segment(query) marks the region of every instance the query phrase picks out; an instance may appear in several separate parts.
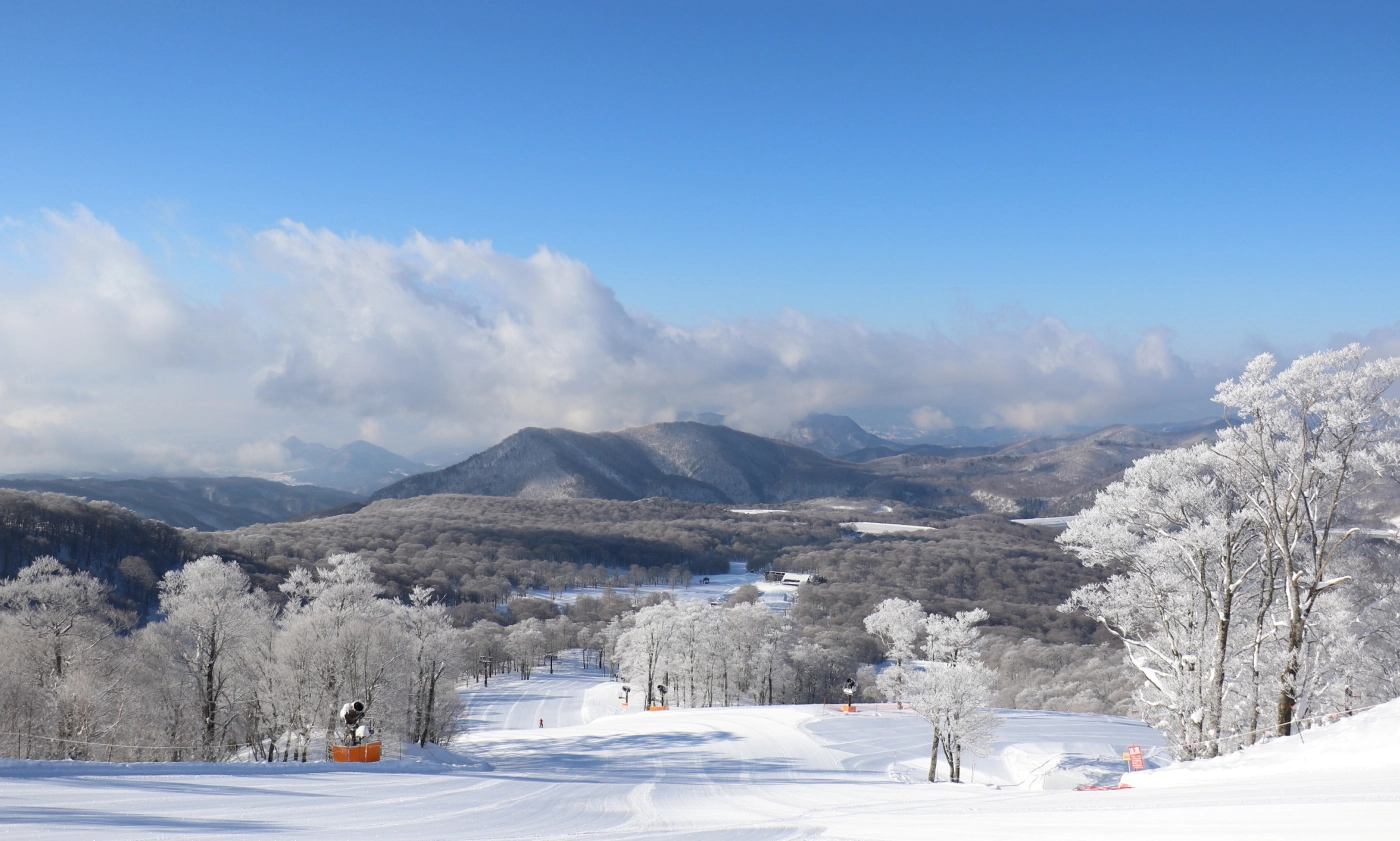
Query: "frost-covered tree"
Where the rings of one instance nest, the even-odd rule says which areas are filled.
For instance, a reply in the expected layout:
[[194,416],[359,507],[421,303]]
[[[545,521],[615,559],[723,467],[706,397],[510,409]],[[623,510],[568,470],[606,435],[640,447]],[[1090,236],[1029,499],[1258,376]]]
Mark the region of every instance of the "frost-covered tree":
[[1322,596],[1350,579],[1336,570],[1356,531],[1344,522],[1345,509],[1382,479],[1392,477],[1400,463],[1400,446],[1396,440],[1400,409],[1383,395],[1400,377],[1400,357],[1367,361],[1368,349],[1356,344],[1303,357],[1278,374],[1274,357],[1266,353],[1250,362],[1241,378],[1220,384],[1214,399],[1241,419],[1221,432],[1215,451],[1232,467],[1228,474],[1258,526],[1267,564],[1277,569],[1278,594],[1282,603],[1286,646],[1280,664],[1276,722],[1280,735],[1292,732],[1295,719],[1304,713],[1310,687],[1302,678]]
[[[326,734],[336,732],[340,705],[358,698],[373,707],[379,691],[392,683],[391,667],[404,656],[393,603],[380,597],[383,588],[374,579],[367,563],[357,555],[344,553],[330,556],[314,573],[304,569],[294,570],[280,589],[289,597],[284,613],[283,656],[303,673],[290,682],[298,688],[298,706],[303,704],[301,730],[308,735],[315,726],[317,710]],[[328,739],[325,751],[329,754],[331,745]]]
[[238,690],[245,688],[254,667],[250,660],[257,652],[259,639],[271,631],[271,613],[263,593],[253,589],[249,579],[236,563],[213,556],[205,556],[167,573],[160,585],[160,605],[178,659],[199,703],[200,739],[206,759],[218,759],[227,748],[226,739],[236,711],[234,707],[248,698]]
[[616,620],[612,626],[619,630],[615,652],[619,669],[625,679],[648,686],[648,706],[655,702],[657,684],[668,684],[667,703],[689,707],[740,704],[769,704],[792,690],[792,651],[796,645],[788,621],[760,603],[737,603],[723,606],[689,601],[679,603],[665,602],[644,608],[629,618]]
[[110,608],[107,588],[86,572],[72,572],[53,557],[43,556],[19,571],[14,579],[0,582],[0,645],[6,653],[0,660],[0,720],[13,740],[12,756],[80,759],[94,756],[85,745],[109,736],[119,724],[107,711],[115,705],[120,688],[117,657],[121,646],[113,634],[126,618]]
[[646,683],[645,701],[647,708],[656,705],[656,687],[663,684],[665,669],[677,628],[675,620],[676,606],[669,601],[637,611],[630,626],[619,635],[616,647],[620,671],[628,679]]
[[73,647],[90,645],[93,640],[107,636],[117,616],[108,603],[108,587],[85,572],[72,572],[52,556],[41,556],[19,571],[14,579],[0,583],[0,604],[44,657],[45,663],[39,673],[61,678],[74,655]]
[[408,603],[400,612],[409,645],[412,667],[409,672],[408,709],[408,738],[423,747],[430,741],[441,743],[451,735],[453,719],[461,706],[453,690],[455,678],[465,671],[466,640],[462,631],[454,627],[446,610],[434,597],[431,589],[422,586],[413,588]]
[[546,634],[544,622],[537,618],[530,618],[517,623],[508,630],[506,643],[507,651],[513,656],[523,679],[529,679],[534,666],[549,651],[549,640]]
[[920,604],[916,601],[899,598],[889,598],[880,602],[872,613],[865,617],[863,624],[867,632],[879,639],[885,649],[886,658],[894,661],[893,666],[883,669],[877,677],[877,687],[889,701],[902,702],[905,692],[905,662],[915,657],[917,640],[928,617]]
[[935,614],[927,617],[923,624],[926,634],[923,646],[925,655],[929,660],[953,665],[978,658],[980,651],[980,631],[977,626],[989,618],[988,612],[980,607],[967,611],[958,612],[953,618]]
[[931,616],[926,621],[927,636],[923,647],[927,661],[914,663],[905,673],[907,704],[934,727],[928,780],[936,782],[940,749],[949,764],[951,782],[960,783],[963,751],[979,753],[984,749],[995,725],[995,716],[985,708],[990,700],[996,676],[994,671],[981,663],[978,654],[980,633],[975,626],[987,618],[985,610],[959,612],[955,617]]
[[[1059,539],[1088,565],[1117,570],[1110,580],[1078,588],[1060,609],[1086,612],[1124,643],[1129,661],[1145,678],[1147,689],[1138,696],[1145,708],[1159,711],[1155,718],[1186,756],[1215,755],[1226,709],[1232,652],[1239,646],[1241,597],[1253,586],[1257,595],[1261,558],[1256,530],[1234,484],[1226,481],[1221,460],[1206,444],[1144,457],[1099,496]],[[1226,729],[1242,729],[1237,721],[1225,721]],[[1248,641],[1263,644],[1259,633]]]
[[1061,609],[1086,611],[1124,642],[1131,662],[1147,679],[1139,698],[1187,756],[1204,756],[1257,739],[1272,719],[1279,734],[1289,734],[1308,713],[1351,708],[1354,686],[1381,687],[1387,637],[1400,637],[1393,620],[1396,589],[1382,559],[1361,545],[1353,519],[1378,482],[1393,481],[1400,462],[1400,414],[1384,393],[1400,376],[1400,359],[1366,360],[1366,349],[1354,346],[1303,357],[1278,374],[1272,355],[1256,357],[1239,380],[1220,384],[1216,398],[1235,418],[1212,444],[1145,457],[1104,491],[1059,540],[1087,564],[1115,570],[1110,580],[1078,589]]
[[889,598],[879,603],[873,612],[864,619],[864,626],[867,631],[878,638],[886,649],[886,656],[899,664],[915,656],[915,646],[926,619],[927,615],[918,602],[899,598]]

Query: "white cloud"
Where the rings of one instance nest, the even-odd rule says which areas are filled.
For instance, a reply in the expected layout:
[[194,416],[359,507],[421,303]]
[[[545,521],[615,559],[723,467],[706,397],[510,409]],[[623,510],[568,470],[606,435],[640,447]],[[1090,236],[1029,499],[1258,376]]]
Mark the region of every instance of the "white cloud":
[[938,408],[926,406],[914,409],[910,414],[910,418],[916,428],[924,432],[928,432],[951,429],[955,426],[954,422]]
[[625,308],[583,263],[544,249],[526,258],[499,253],[488,243],[413,236],[401,243],[338,235],[289,221],[253,236],[248,254],[234,255],[250,276],[275,278],[255,297],[250,279],[239,306],[198,307],[183,299],[135,245],[82,208],[10,228],[11,252],[24,255],[0,276],[0,444],[8,444],[0,473],[44,467],[182,470],[200,467],[275,470],[282,454],[271,443],[290,433],[335,444],[359,434],[406,453],[431,444],[485,446],[525,425],[605,429],[669,419],[687,410],[717,410],[738,428],[772,430],[811,411],[895,411],[927,431],[965,422],[1038,429],[1203,410],[1220,371],[1190,366],[1171,353],[1166,333],[1151,333],[1121,352],[1051,317],[1018,328],[986,323],[966,335],[916,337],[789,310],[772,319],[719,320],[688,330]]

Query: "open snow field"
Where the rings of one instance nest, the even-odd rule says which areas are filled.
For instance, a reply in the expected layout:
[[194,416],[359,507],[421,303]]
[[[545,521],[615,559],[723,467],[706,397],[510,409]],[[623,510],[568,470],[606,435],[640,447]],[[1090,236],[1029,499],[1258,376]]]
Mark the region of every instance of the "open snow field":
[[1132,790],[1088,792],[1053,790],[1080,775],[1123,770],[1112,758],[1131,742],[1152,750],[1156,733],[1124,718],[1009,712],[989,757],[971,761],[977,778],[1020,787],[925,783],[928,726],[908,713],[885,711],[846,715],[816,707],[739,708],[650,712],[618,707],[618,684],[607,684],[569,657],[555,675],[465,687],[468,732],[453,746],[371,766],[111,764],[0,762],[0,838],[87,839],[301,838],[308,839],[742,839],[1050,839],[1393,839],[1400,816],[1400,701],[1298,738],[1280,740],[1231,757],[1126,776]]
[[[786,611],[791,605],[792,598],[796,591],[796,587],[764,581],[764,573],[748,573],[745,562],[730,562],[730,573],[705,576],[695,576],[688,587],[672,587],[662,584],[639,586],[637,590],[638,595],[643,596],[654,593],[668,593],[675,601],[692,601],[721,602],[745,584],[752,584],[759,589],[761,601],[773,610]],[[553,600],[559,605],[572,604],[581,596],[585,595],[597,597],[603,593],[603,588],[570,588],[553,599],[547,591],[537,590],[530,593],[533,597]],[[631,588],[615,588],[620,592],[631,594]]]

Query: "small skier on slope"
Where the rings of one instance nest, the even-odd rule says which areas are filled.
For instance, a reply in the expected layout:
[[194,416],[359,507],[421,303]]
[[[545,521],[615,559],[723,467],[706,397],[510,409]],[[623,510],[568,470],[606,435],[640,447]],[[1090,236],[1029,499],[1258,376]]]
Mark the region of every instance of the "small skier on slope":
[[541,719],[539,719],[539,728],[543,729],[544,725],[544,721],[541,717]]

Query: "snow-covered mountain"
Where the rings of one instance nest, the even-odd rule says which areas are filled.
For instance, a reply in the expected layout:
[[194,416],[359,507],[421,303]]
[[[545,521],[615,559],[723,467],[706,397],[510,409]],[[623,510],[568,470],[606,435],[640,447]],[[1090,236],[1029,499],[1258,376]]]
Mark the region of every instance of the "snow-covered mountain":
[[861,468],[788,443],[740,432],[726,427],[695,422],[657,423],[614,433],[581,433],[563,429],[527,428],[463,462],[444,469],[407,478],[375,493],[371,499],[404,498],[436,493],[460,493],[531,498],[592,498],[628,500],[659,496],[697,502],[749,503],[856,494],[873,478]]
[[898,443],[886,440],[867,431],[851,418],[846,416],[814,413],[794,423],[786,430],[772,436],[813,450],[831,457],[841,457],[848,453],[875,448],[886,448],[898,453],[906,448]]
[[406,498],[444,492],[530,498],[590,498],[630,500],[656,496],[697,502],[774,503],[823,497],[858,497],[894,500],[960,514],[990,511],[1011,516],[1029,517],[1073,514],[1136,459],[1161,449],[1189,444],[1212,436],[1213,427],[1160,432],[1119,425],[1092,433],[1029,439],[998,448],[949,448],[921,444],[892,453],[888,447],[869,448],[839,460],[812,449],[719,426],[692,422],[659,423],[617,432],[582,433],[564,429],[526,429],[454,466],[416,475],[378,490],[371,499]]
[[358,440],[336,449],[317,443],[307,443],[294,436],[281,443],[289,458],[288,466],[282,473],[295,482],[337,489],[362,496],[409,476],[431,470],[431,466],[405,458],[374,444]]

